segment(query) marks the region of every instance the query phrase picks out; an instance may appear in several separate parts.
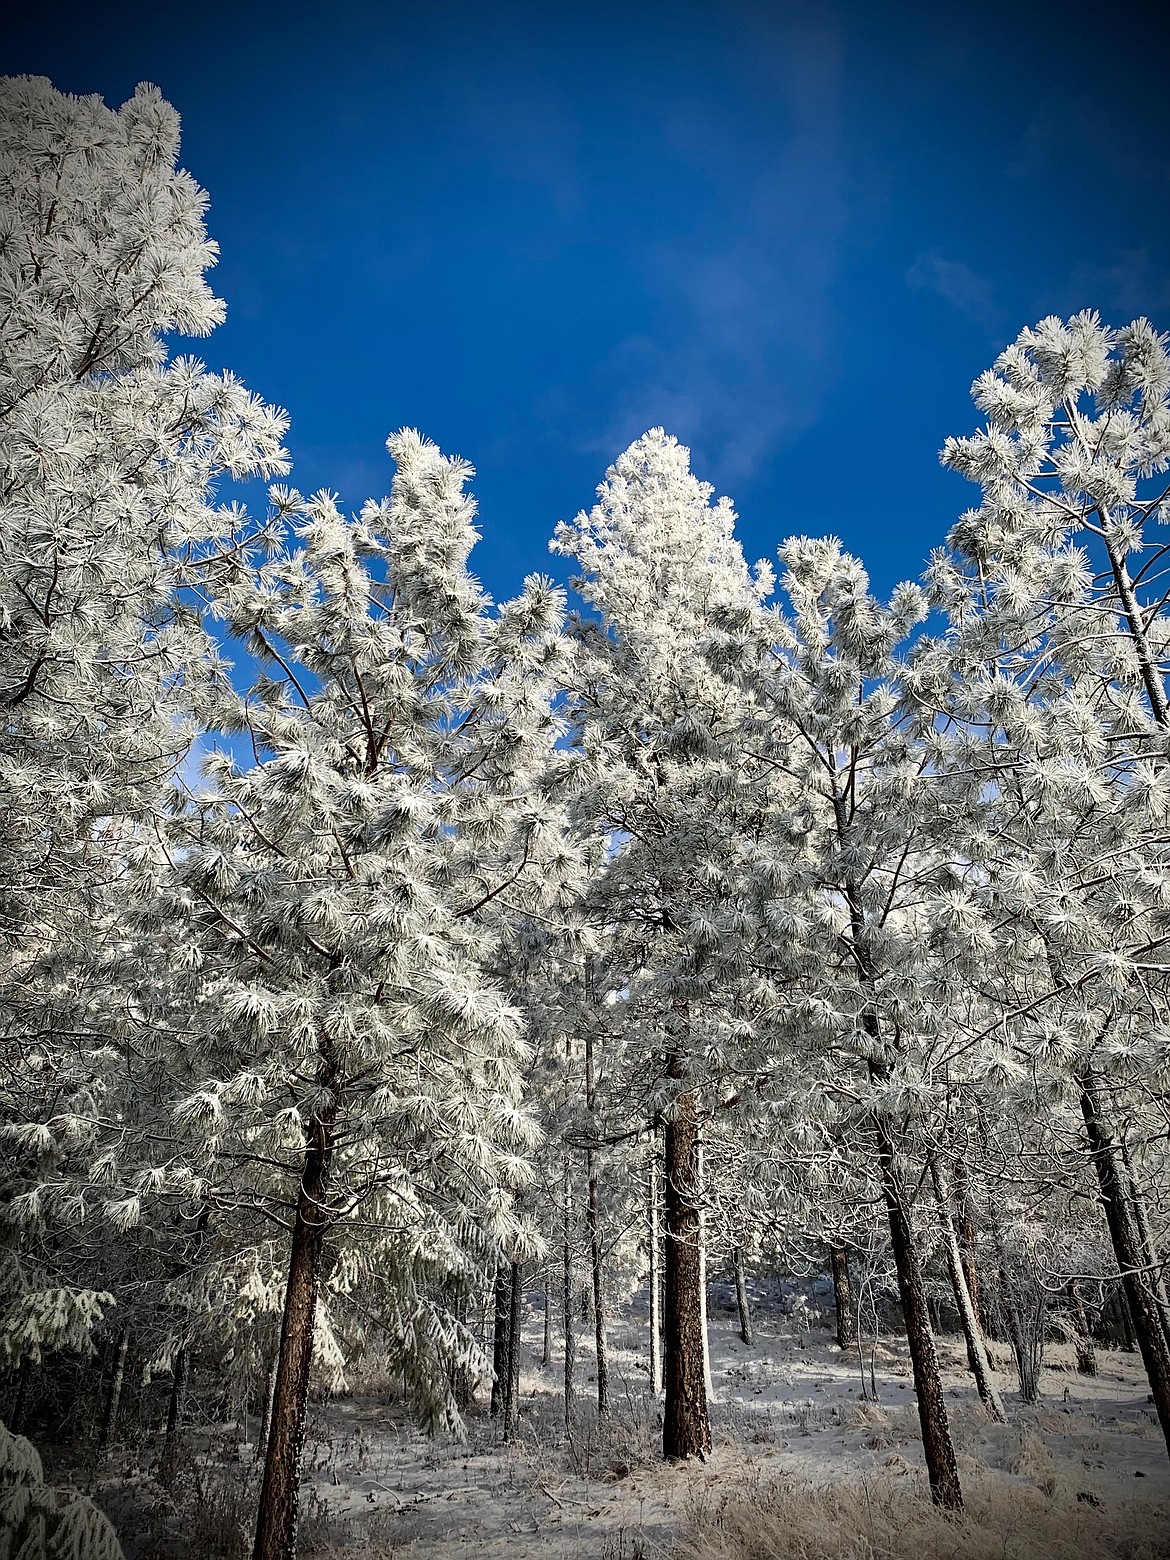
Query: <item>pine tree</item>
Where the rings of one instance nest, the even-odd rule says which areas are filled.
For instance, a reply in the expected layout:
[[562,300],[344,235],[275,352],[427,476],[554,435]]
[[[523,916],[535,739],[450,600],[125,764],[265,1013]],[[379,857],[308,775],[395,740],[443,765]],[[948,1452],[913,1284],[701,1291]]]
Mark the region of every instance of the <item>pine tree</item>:
[[42,78],[0,81],[0,707],[0,1023],[8,1062],[0,1077],[0,1360],[35,1362],[43,1349],[81,1348],[110,1305],[119,1258],[110,1233],[124,1227],[135,1203],[108,1191],[101,1164],[110,1142],[149,1102],[133,1098],[95,996],[91,965],[118,943],[126,892],[126,846],[151,820],[194,732],[214,649],[199,608],[212,578],[251,526],[242,511],[215,503],[214,480],[285,471],[284,416],[253,398],[231,375],[212,375],[191,358],[168,359],[164,334],[205,335],[224,314],[203,277],[217,255],[204,230],[205,196],[178,164],[178,116],[153,87],[142,85],[121,109],[58,93]]
[[475,508],[463,489],[471,470],[408,430],[389,441],[397,466],[391,498],[346,522],[330,498],[277,494],[296,539],[228,579],[216,601],[232,634],[242,637],[263,669],[242,698],[223,686],[222,728],[243,734],[256,760],[246,768],[225,750],[207,763],[215,789],[176,809],[167,844],[170,867],[141,923],[144,935],[175,938],[175,962],[190,971],[176,1072],[202,1078],[174,1108],[212,1207],[253,1208],[290,1230],[278,1363],[255,1548],[257,1560],[293,1553],[299,1463],[314,1338],[356,1290],[409,1362],[432,1420],[458,1426],[447,1366],[478,1358],[471,1336],[433,1292],[435,1278],[464,1277],[519,1234],[508,1191],[525,1182],[534,1129],[519,1103],[525,1047],[518,1015],[484,969],[509,906],[520,907],[559,846],[554,812],[530,783],[558,732],[547,695],[559,634],[559,596],[539,578],[496,613],[467,569]]
[[587,895],[587,915],[609,930],[595,973],[598,992],[612,996],[621,1044],[607,1060],[612,1092],[625,1099],[627,1120],[641,1130],[663,1125],[665,1220],[664,1306],[665,1364],[664,1452],[672,1458],[706,1453],[711,1439],[703,1365],[699,1152],[701,1113],[720,1099],[755,1036],[740,996],[745,922],[728,887],[742,793],[750,794],[750,761],[738,742],[743,699],[731,682],[711,669],[703,648],[717,612],[756,604],[769,585],[767,572],[749,572],[733,534],[734,514],[727,500],[711,505],[712,489],[690,475],[688,452],[660,429],[634,443],[607,472],[594,510],[557,529],[553,550],[574,557],[582,570],[574,584],[598,619],[579,623],[571,707],[582,768],[576,810],[580,829],[606,849],[609,858]]
[[1170,463],[1170,359],[1166,343],[1144,319],[1116,332],[1084,313],[1065,323],[1051,318],[1022,333],[972,389],[988,425],[972,437],[947,441],[943,461],[982,485],[982,505],[962,517],[932,564],[934,601],[948,614],[948,634],[919,650],[911,684],[931,731],[929,745],[950,818],[962,818],[972,868],[968,883],[998,930],[994,1010],[980,1035],[1013,1034],[1017,1065],[1041,1069],[1066,1109],[1081,1115],[1083,1137],[1164,1431],[1170,1446],[1170,1341],[1157,1289],[1162,1259],[1141,1232],[1141,1204],[1117,1121],[1166,1070],[1166,977],[1160,954],[1165,929],[1166,699],[1164,681],[1169,628],[1156,571],[1162,550],[1145,537],[1146,526],[1166,513],[1164,475]]
[[864,1101],[853,1127],[871,1136],[897,1273],[933,1499],[950,1509],[962,1506],[958,1470],[948,1425],[904,1163],[914,1120],[932,1108],[933,1062],[946,996],[938,991],[930,936],[924,936],[923,901],[945,897],[946,875],[922,823],[923,758],[911,725],[900,709],[895,648],[923,614],[922,593],[912,586],[900,587],[888,609],[871,598],[864,570],[834,541],[793,538],[780,549],[791,612],[725,613],[728,639],[717,655],[740,674],[762,713],[756,724],[778,780],[773,811],[754,864],[758,920],[769,938],[773,978],[787,996],[775,1015],[808,1094],[843,1083]]

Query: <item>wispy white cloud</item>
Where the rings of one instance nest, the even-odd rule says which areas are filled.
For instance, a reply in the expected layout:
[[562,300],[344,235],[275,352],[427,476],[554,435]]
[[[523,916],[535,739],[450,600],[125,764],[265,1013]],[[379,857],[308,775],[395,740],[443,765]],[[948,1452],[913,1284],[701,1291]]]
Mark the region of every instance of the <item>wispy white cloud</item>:
[[1125,323],[1139,315],[1152,315],[1157,323],[1163,323],[1170,308],[1170,274],[1153,260],[1147,248],[1117,249],[1105,260],[1081,263],[1075,266],[1068,278],[1045,302],[1047,308],[1066,315],[1088,307],[1097,308],[1113,324]]
[[910,286],[932,292],[941,297],[961,314],[991,334],[999,334],[1006,320],[1006,313],[998,303],[991,282],[963,261],[949,259],[937,252],[918,255],[906,274],[906,281]]
[[[727,26],[738,34],[727,42],[746,71],[766,75],[766,91],[754,80],[744,119],[726,123],[701,103],[678,104],[665,124],[665,139],[690,173],[705,179],[713,195],[708,222],[668,242],[648,243],[629,258],[656,310],[643,327],[616,342],[597,364],[590,389],[607,411],[585,434],[575,433],[577,447],[610,458],[650,426],[663,425],[693,446],[705,470],[722,482],[756,471],[787,441],[814,421],[837,372],[833,291],[847,219],[840,99],[841,41],[832,21],[752,6],[727,8]],[[566,386],[543,395],[539,412],[551,423],[579,402]]]

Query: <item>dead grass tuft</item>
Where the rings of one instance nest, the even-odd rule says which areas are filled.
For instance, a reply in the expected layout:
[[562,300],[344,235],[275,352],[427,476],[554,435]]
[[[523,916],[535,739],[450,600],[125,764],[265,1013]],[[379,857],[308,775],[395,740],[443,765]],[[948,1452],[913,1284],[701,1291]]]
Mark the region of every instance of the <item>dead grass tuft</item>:
[[907,1404],[891,1410],[871,1401],[862,1401],[846,1406],[842,1415],[842,1426],[848,1430],[864,1432],[864,1445],[875,1450],[913,1443],[921,1437],[917,1411]]
[[594,1409],[578,1408],[575,1414],[567,1448],[571,1467],[581,1476],[606,1482],[619,1482],[629,1477],[635,1469],[655,1466],[660,1460],[660,1430],[647,1404],[632,1397],[624,1404],[616,1407],[604,1418],[599,1418]]

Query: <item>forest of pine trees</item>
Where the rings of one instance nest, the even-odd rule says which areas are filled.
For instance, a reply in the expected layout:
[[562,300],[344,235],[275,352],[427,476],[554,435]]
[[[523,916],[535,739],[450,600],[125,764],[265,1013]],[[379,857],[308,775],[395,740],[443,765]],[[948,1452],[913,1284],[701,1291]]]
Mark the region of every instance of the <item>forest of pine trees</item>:
[[[250,1520],[254,1560],[293,1556],[309,1400],[377,1362],[429,1430],[457,1433],[473,1406],[516,1433],[523,1307],[542,1290],[545,1364],[562,1380],[566,1427],[584,1396],[615,1412],[606,1336],[617,1312],[636,1315],[668,1460],[711,1451],[706,1282],[717,1272],[735,1286],[743,1344],[752,1341],[751,1278],[825,1274],[839,1348],[864,1355],[863,1293],[882,1292],[906,1339],[931,1500],[958,1513],[965,1493],[938,1360],[939,1331],[962,1334],[974,1388],[993,1421],[1036,1399],[1046,1344],[1070,1338],[1088,1375],[1099,1347],[1134,1349],[1170,1453],[1170,542],[1170,342],[1145,320],[1111,329],[1090,312],[1026,328],[975,383],[972,426],[941,453],[973,493],[920,580],[875,600],[864,567],[832,538],[778,537],[778,568],[744,561],[731,504],[691,473],[688,450],[657,428],[616,457],[589,512],[555,526],[551,550],[573,568],[571,593],[535,572],[515,599],[497,605],[473,575],[473,469],[410,429],[391,435],[391,492],[354,515],[287,486],[286,415],[171,346],[218,324],[203,192],[177,164],[178,117],[151,87],[117,110],[15,77],[0,86],[0,1009],[0,1512],[28,1553],[121,1553],[112,1528],[84,1497],[52,1497],[34,1447],[79,1437],[104,1450],[136,1419],[150,1425],[158,1480],[176,1480],[193,1400],[258,1422],[262,1474]],[[255,478],[275,484],[252,510],[217,495]],[[993,1368],[988,1339],[1010,1346],[1014,1374]]]

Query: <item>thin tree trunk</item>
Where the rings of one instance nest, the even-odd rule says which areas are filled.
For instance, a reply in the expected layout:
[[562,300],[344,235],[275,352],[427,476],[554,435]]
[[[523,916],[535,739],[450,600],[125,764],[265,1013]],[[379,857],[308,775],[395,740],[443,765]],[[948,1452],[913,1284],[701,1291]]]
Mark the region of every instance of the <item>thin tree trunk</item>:
[[[473,1383],[469,1367],[465,1362],[457,1363],[453,1360],[451,1364],[450,1377],[452,1394],[459,1409],[465,1410],[473,1399]],[[453,1313],[460,1326],[468,1326],[470,1297],[468,1285],[463,1278],[455,1279],[453,1299]]]
[[929,1166],[939,1212],[940,1225],[951,1284],[967,1347],[968,1362],[981,1400],[990,1416],[999,1423],[1006,1423],[1007,1418],[1003,1402],[994,1383],[986,1343],[966,1281],[961,1249],[952,1212],[951,1195],[944,1168],[935,1155],[930,1155]]
[[[938,1360],[928,1314],[924,1282],[909,1211],[898,1172],[896,1139],[889,1119],[879,1110],[875,1116],[880,1176],[891,1236],[891,1243],[914,1378],[925,1459],[933,1503],[949,1510],[962,1510],[963,1504],[956,1457],[947,1416]],[[856,885],[848,884],[846,890],[853,940],[866,979],[872,984],[875,977],[866,950],[865,919]],[[889,1075],[883,1057],[885,1045],[878,1014],[870,1008],[862,1014],[863,1027],[875,1046],[884,1048],[867,1063],[871,1082],[882,1081]],[[843,797],[835,791],[834,802],[842,842],[847,838]]]
[[[603,1256],[596,1154],[591,1146],[586,1153],[587,1183],[587,1219],[590,1242],[593,1311],[596,1352],[596,1372],[598,1415],[603,1418],[609,1415],[608,1355],[605,1302],[603,1283]],[[586,1104],[591,1116],[596,1110],[594,1059],[592,1032],[590,1027],[585,1038]]]
[[834,1293],[837,1344],[843,1351],[856,1347],[857,1332],[847,1251],[844,1246],[835,1244],[830,1247],[830,1264]]
[[1134,1170],[1124,1135],[1119,1133],[1120,1156],[1125,1171],[1127,1187],[1144,1264],[1148,1267],[1150,1287],[1156,1301],[1168,1347],[1170,1347],[1170,1305],[1165,1282],[1165,1265],[1154,1241],[1144,1198]]
[[493,1376],[490,1404],[490,1415],[495,1417],[504,1414],[511,1372],[511,1302],[510,1269],[502,1260],[497,1262],[494,1284]]
[[[664,1131],[665,1211],[665,1388],[663,1446],[666,1458],[683,1458],[705,1454],[711,1448],[711,1434],[704,1374],[700,1229],[699,1136],[695,1095],[688,1091],[679,1096]],[[670,1076],[683,1077],[681,1062],[674,1060]]]
[[521,1337],[522,1264],[514,1261],[510,1267],[507,1384],[504,1402],[504,1440],[508,1442],[512,1438],[519,1412]]
[[977,1318],[986,1335],[987,1320],[983,1304],[978,1270],[977,1251],[977,1233],[972,1213],[967,1170],[962,1158],[956,1160],[955,1169],[954,1200],[956,1213],[956,1231],[959,1243],[965,1282]]
[[699,1288],[703,1361],[704,1386],[708,1406],[716,1400],[711,1364],[709,1318],[708,1275],[705,1202],[705,1157],[701,1129],[697,1147],[699,1223],[699,1263],[700,1267]]
[[[1170,726],[1170,709],[1157,659],[1150,645],[1145,612],[1138,601],[1123,553],[1111,537],[1106,535],[1105,546],[1139,667],[1151,708],[1157,723],[1163,727]],[[1108,524],[1107,513],[1098,510],[1103,526]]]
[[553,1297],[552,1270],[551,1267],[546,1271],[544,1291],[543,1339],[542,1343],[541,1368],[546,1370],[551,1362],[552,1344],[552,1319]]
[[16,1389],[8,1424],[12,1435],[22,1434],[27,1410],[33,1367],[33,1361],[29,1355],[24,1355],[21,1359],[17,1375]]
[[177,1351],[173,1359],[172,1379],[162,1453],[160,1459],[159,1480],[169,1490],[175,1484],[181,1440],[180,1436],[182,1413],[188,1370],[188,1352],[185,1343]]
[[574,1391],[575,1339],[572,1314],[573,1280],[571,1219],[572,1213],[572,1195],[570,1163],[566,1155],[563,1161],[562,1209],[562,1323],[564,1362],[563,1393],[566,1429],[571,1425]]
[[1111,1240],[1121,1277],[1130,1320],[1143,1360],[1163,1433],[1170,1451],[1170,1350],[1150,1275],[1144,1273],[1143,1250],[1126,1194],[1125,1182],[1120,1171],[1116,1141],[1103,1112],[1094,1076],[1087,1070],[1078,1077],[1081,1088],[1081,1108]]
[[650,1390],[656,1396],[662,1389],[661,1297],[660,1284],[660,1230],[657,1132],[655,1132],[648,1157],[647,1191],[648,1205],[649,1283],[649,1356]]
[[108,1388],[99,1445],[100,1451],[107,1451],[113,1445],[125,1374],[129,1345],[129,1331],[125,1326],[119,1330]]
[[1078,1373],[1092,1377],[1097,1376],[1097,1361],[1092,1329],[1078,1283],[1073,1279],[1068,1286],[1071,1318],[1075,1332],[1074,1343]]
[[[252,1560],[295,1560],[300,1466],[304,1442],[320,1275],[328,1222],[325,1207],[333,1151],[332,1128],[338,1103],[335,1096],[327,1112],[311,1122],[295,1212],[273,1397]],[[334,1065],[324,1066],[320,1080],[327,1088],[337,1077]]]
[[594,1175],[589,1184],[589,1214],[591,1245],[591,1255],[598,1411],[600,1417],[607,1417],[610,1411],[609,1390],[607,1324],[603,1286],[603,1273],[597,1197],[597,1182]]
[[749,1347],[754,1343],[754,1333],[746,1282],[745,1260],[742,1247],[738,1245],[733,1250],[733,1266],[740,1335],[743,1343]]
[[1001,1225],[997,1215],[993,1214],[989,1222],[997,1259],[999,1308],[1016,1363],[1021,1399],[1027,1404],[1035,1404],[1039,1395],[1039,1370],[1011,1274]]
[[1120,1347],[1124,1352],[1133,1353],[1137,1352],[1138,1346],[1131,1313],[1124,1284],[1119,1277],[1118,1285],[1113,1296],[1117,1320],[1117,1327],[1120,1334]]
[[257,1444],[257,1460],[261,1460],[265,1457],[273,1402],[275,1394],[278,1355],[274,1354],[265,1373],[263,1397]]
[[[880,1175],[918,1404],[919,1417],[932,1501],[948,1510],[961,1510],[963,1504],[954,1447],[951,1438],[936,1350],[929,1320],[923,1277],[909,1213],[898,1173],[896,1145],[890,1125],[883,1115],[876,1118]],[[869,1063],[873,1077],[881,1077],[879,1064]]]

